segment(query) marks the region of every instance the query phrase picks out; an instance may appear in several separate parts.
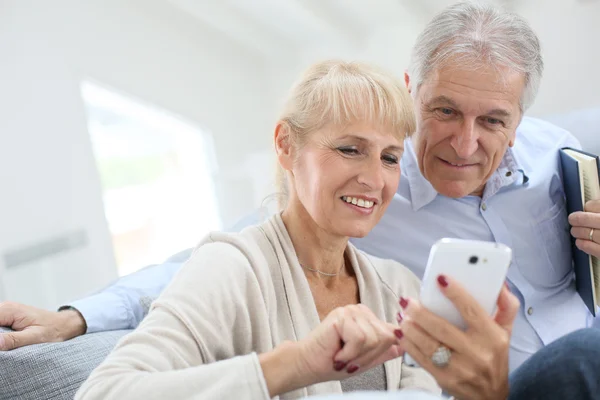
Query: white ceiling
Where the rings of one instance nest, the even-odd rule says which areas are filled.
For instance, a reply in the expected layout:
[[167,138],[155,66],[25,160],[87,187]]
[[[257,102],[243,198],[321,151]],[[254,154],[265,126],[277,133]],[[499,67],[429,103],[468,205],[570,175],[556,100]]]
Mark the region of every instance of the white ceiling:
[[[210,26],[250,49],[260,52],[270,57],[281,52],[293,52],[305,50],[315,46],[324,46],[330,48],[341,46],[349,46],[362,47],[366,39],[377,29],[402,26],[403,22],[410,27],[422,27],[436,13],[458,0],[161,0],[190,16],[197,21]],[[486,0],[518,12],[522,7],[540,9],[547,8],[549,0]],[[582,8],[592,2],[596,3],[600,0],[552,0],[552,3],[560,4],[565,10],[565,19],[573,7]]]
[[[208,24],[246,46],[268,54],[281,49],[295,49],[323,43],[331,44],[352,42],[357,44],[376,29],[384,26],[400,24],[410,19],[412,23],[424,24],[434,13],[455,2],[455,0],[278,0],[166,0],[170,3],[203,23]],[[506,3],[512,0],[496,0],[497,3]]]

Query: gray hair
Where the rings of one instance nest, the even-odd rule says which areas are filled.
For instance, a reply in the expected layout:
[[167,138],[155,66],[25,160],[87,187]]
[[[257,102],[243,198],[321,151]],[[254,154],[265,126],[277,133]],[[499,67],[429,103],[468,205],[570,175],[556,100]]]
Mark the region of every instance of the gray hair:
[[525,86],[521,99],[521,108],[524,112],[533,102],[537,94],[544,66],[538,37],[523,18],[515,14],[500,10],[491,5],[472,2],[460,2],[447,8],[435,16],[419,36],[413,50],[408,70],[416,94],[421,85],[431,72],[451,61],[461,66],[467,65],[501,67],[524,74]]

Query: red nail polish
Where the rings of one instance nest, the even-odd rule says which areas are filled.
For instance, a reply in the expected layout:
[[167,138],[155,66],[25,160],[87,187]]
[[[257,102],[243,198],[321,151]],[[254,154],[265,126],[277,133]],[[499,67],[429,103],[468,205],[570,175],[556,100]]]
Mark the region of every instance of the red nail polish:
[[440,286],[444,287],[444,288],[448,286],[448,283],[446,277],[443,275],[439,275],[437,279],[437,280],[440,285]]
[[400,306],[404,309],[407,308],[409,301],[403,297],[400,297],[400,301],[399,302]]
[[334,370],[339,372],[340,371],[345,368],[346,364],[348,363],[340,361],[335,361],[334,364]]
[[403,332],[399,329],[398,329],[394,330],[394,332],[395,335],[398,339],[402,339],[403,335]]
[[359,369],[359,366],[355,365],[350,365],[347,370],[348,373],[351,374],[355,372]]
[[403,321],[403,318],[401,313],[398,313],[397,316],[397,322],[400,323]]

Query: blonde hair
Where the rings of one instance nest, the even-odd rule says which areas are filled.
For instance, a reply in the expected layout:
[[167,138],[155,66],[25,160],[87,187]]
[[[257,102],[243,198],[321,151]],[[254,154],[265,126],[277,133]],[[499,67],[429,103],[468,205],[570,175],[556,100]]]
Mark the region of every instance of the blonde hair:
[[[413,102],[403,82],[389,73],[373,66],[364,63],[329,60],[314,64],[306,70],[292,87],[285,102],[280,121],[286,125],[289,131],[291,143],[301,147],[309,134],[327,126],[336,126],[343,127],[354,122],[369,122],[390,130],[392,134],[401,140],[411,135],[416,129]],[[278,207],[283,208],[288,194],[287,183],[283,169],[277,164],[277,182],[280,198]]]

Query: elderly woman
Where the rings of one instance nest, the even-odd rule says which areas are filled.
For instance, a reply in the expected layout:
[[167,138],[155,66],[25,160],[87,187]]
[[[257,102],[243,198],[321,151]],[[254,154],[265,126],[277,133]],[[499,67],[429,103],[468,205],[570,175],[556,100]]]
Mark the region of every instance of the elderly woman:
[[[416,129],[412,102],[402,81],[366,65],[331,61],[313,65],[293,88],[274,133],[274,144],[287,187],[287,201],[282,211],[260,225],[248,228],[238,234],[213,232],[198,248],[160,298],[155,301],[149,314],[136,331],[124,338],[109,357],[92,374],[77,394],[78,399],[139,398],[265,399],[277,396],[284,399],[357,390],[416,389],[436,393],[441,392],[433,378],[424,370],[402,364],[403,347],[409,349],[420,362],[427,362],[420,356],[419,341],[407,340],[397,324],[401,305],[406,306],[406,299],[418,297],[419,281],[410,271],[394,261],[378,259],[357,250],[347,241],[351,237],[363,237],[378,223],[398,187],[404,139]],[[515,311],[507,290],[503,291],[500,304],[510,304],[505,323],[507,331],[497,325],[482,333],[490,337],[475,345],[487,356],[491,347],[505,353],[497,362],[506,363],[510,325]],[[507,370],[500,368],[499,376],[476,378],[475,388],[488,395],[491,389],[505,396]],[[441,288],[459,296],[465,294],[441,276]],[[431,316],[424,323],[441,323],[439,332],[453,333],[448,324]],[[403,324],[409,330],[420,329],[418,325]],[[477,308],[465,299],[470,311]]]

